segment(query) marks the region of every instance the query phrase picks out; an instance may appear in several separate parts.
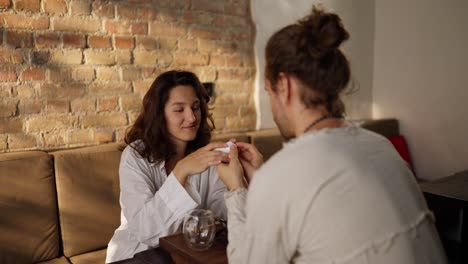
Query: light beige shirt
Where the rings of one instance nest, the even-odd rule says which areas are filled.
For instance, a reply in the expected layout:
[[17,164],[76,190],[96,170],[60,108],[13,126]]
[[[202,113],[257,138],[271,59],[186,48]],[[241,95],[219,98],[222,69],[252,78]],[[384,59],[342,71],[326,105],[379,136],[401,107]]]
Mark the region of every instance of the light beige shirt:
[[414,178],[406,163],[400,157],[388,140],[376,134],[357,127],[325,129],[308,133],[289,143],[257,171],[247,193],[244,188],[225,194],[226,203],[228,210],[228,231],[229,236],[228,257],[230,263],[269,263],[329,263],[362,264],[366,263],[389,264],[445,264],[446,259],[433,223],[433,218]]
[[122,153],[119,171],[120,181],[120,191],[121,223],[115,232],[108,245],[106,263],[112,262],[133,257],[134,254],[159,245],[159,238],[179,231],[185,214],[191,209],[200,208],[211,209],[216,217],[226,219],[226,209],[223,196],[226,190],[225,186],[219,178],[214,166],[201,173],[187,177],[185,189],[172,173],[166,174],[164,163],[149,163],[145,158],[141,158],[135,150],[128,146]]

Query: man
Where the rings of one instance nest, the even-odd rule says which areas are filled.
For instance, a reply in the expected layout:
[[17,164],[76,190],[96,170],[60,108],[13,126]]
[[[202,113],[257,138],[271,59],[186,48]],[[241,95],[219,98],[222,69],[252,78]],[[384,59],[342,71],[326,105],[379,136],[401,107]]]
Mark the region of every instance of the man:
[[[274,34],[269,40],[266,49],[266,89],[269,95],[274,119],[284,138],[289,142],[264,165],[261,155],[253,145],[238,143],[230,149],[230,163],[218,165],[218,172],[229,191],[225,196],[228,213],[228,229],[229,234],[228,257],[231,263],[376,263],[380,264],[447,263],[433,221],[432,214],[428,209],[409,168],[386,139],[369,131],[348,125],[342,118],[345,112],[340,96],[347,86],[350,78],[349,62],[338,47],[350,37],[337,15],[313,7],[312,13],[297,23],[287,26]],[[250,185],[244,182],[244,172]]]

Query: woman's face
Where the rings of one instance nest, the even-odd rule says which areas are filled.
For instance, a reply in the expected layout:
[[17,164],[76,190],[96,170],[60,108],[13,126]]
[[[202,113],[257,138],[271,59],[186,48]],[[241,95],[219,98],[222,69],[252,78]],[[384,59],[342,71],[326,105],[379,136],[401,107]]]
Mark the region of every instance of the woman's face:
[[201,122],[200,100],[197,96],[193,87],[188,85],[178,85],[171,90],[164,110],[167,128],[171,138],[175,144],[180,143],[186,143],[195,139]]

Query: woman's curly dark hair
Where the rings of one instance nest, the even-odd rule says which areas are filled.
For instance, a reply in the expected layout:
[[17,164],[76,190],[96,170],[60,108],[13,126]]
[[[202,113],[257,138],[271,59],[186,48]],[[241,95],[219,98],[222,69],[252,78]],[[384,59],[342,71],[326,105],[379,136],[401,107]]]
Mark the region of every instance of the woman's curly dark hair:
[[[143,98],[143,109],[133,125],[126,134],[125,139],[125,143],[131,147],[151,163],[170,160],[176,153],[176,148],[171,139],[167,127],[164,109],[169,98],[170,92],[174,87],[181,85],[187,85],[193,87],[197,96],[200,101],[201,119],[199,128],[195,139],[189,142],[186,149],[185,156],[208,144],[211,138],[211,133],[214,128],[214,123],[208,107],[209,97],[206,90],[200,82],[198,78],[194,73],[187,71],[172,70],[159,75],[152,84],[150,88]],[[131,144],[136,141],[140,141],[144,144]]]

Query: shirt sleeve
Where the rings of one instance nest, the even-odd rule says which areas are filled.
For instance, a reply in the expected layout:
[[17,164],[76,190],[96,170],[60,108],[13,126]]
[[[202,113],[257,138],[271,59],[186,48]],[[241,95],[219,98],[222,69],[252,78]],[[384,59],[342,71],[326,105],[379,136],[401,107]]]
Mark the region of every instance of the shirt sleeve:
[[227,211],[225,203],[224,194],[226,193],[227,189],[222,181],[217,174],[216,167],[213,166],[209,168],[209,184],[208,188],[207,207],[214,213],[215,217],[220,218],[226,220],[227,216]]
[[[247,198],[247,190],[244,188],[239,188],[232,192],[225,193],[225,197],[228,214],[228,238],[229,242],[227,252],[229,263],[289,263],[289,258],[286,252],[283,237],[285,233],[281,225],[280,220],[271,214],[271,203],[257,196],[258,199],[252,200]],[[255,208],[255,210],[251,210],[247,208]]]
[[172,173],[167,178],[159,189],[156,185],[149,163],[145,160],[136,156],[133,151],[124,151],[119,170],[121,195],[120,193],[120,201],[122,212],[127,220],[128,230],[139,242],[155,247],[159,245],[159,238],[177,232],[183,220],[183,217],[186,212],[199,206],[192,198]]

